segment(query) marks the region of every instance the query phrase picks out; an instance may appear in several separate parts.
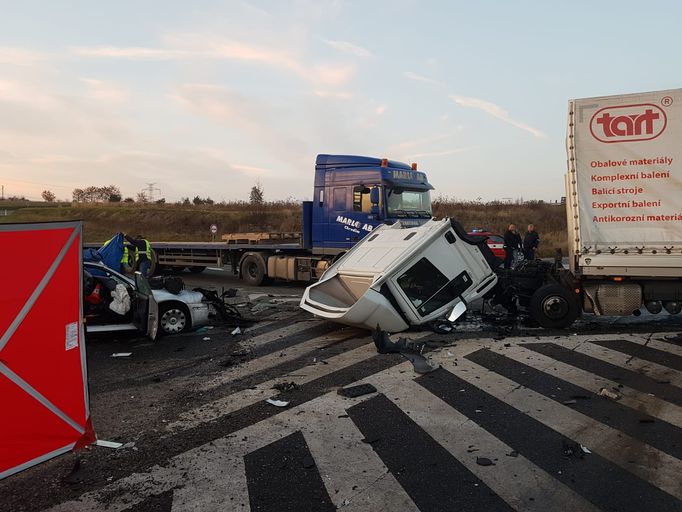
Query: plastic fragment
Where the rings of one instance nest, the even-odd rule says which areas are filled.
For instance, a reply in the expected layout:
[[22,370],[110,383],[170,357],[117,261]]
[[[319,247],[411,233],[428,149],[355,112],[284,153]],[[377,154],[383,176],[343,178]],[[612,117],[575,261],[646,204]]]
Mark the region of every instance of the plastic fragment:
[[118,353],[114,353],[110,356],[113,357],[128,357],[132,355],[132,352],[120,352]]
[[239,326],[232,331],[231,330],[231,335],[233,336],[242,334],[242,332]]
[[612,391],[605,388],[601,388],[598,394],[601,396],[604,396],[610,399],[614,400],[618,400],[621,398],[621,394]]
[[284,407],[288,406],[290,402],[272,399],[267,399],[266,402],[274,406],[279,407]]
[[95,443],[96,447],[97,446],[114,449],[118,449],[122,447],[124,445],[121,443],[103,440],[98,439]]

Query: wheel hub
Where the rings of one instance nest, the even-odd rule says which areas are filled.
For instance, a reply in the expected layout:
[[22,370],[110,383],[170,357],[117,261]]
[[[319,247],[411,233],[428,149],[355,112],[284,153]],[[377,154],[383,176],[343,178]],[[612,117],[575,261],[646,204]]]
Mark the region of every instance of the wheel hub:
[[545,314],[548,318],[555,319],[560,319],[567,315],[569,310],[569,306],[567,302],[563,297],[555,296],[550,296],[545,299],[543,303],[543,310]]
[[183,330],[186,324],[186,317],[184,312],[179,309],[170,309],[162,315],[160,323],[163,330],[168,333],[175,333],[179,332]]

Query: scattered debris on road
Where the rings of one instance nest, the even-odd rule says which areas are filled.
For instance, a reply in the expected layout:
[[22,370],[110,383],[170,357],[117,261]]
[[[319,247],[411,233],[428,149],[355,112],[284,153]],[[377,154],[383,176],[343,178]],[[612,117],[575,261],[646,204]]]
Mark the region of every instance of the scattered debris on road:
[[379,354],[399,353],[413,364],[414,370],[418,373],[423,374],[428,373],[436,369],[422,354],[425,345],[424,343],[416,344],[401,338],[396,342],[391,341],[388,332],[381,330],[378,325],[373,332],[373,340]]
[[286,407],[288,406],[290,402],[288,401],[284,401],[272,399],[267,399],[266,402],[274,406],[279,407]]
[[117,352],[119,353],[114,353],[110,356],[115,358],[124,357],[128,357],[132,355],[132,352]]
[[376,387],[371,384],[366,383],[353,386],[339,389],[338,392],[339,395],[349,398],[354,398],[360,396],[377,392]]
[[290,391],[299,389],[299,385],[292,381],[290,382],[285,382],[277,383],[273,385],[273,389],[275,389],[281,392],[284,391]]
[[618,400],[623,396],[618,393],[605,388],[601,388],[598,394],[598,395],[606,397],[613,400]]
[[232,331],[231,330],[231,335],[234,336],[242,334],[242,332],[239,326]]
[[476,463],[481,466],[492,466],[496,464],[490,459],[486,457],[477,457],[476,459]]
[[116,442],[103,440],[98,439],[95,443],[96,447],[97,446],[113,449],[118,449],[122,447],[123,443]]

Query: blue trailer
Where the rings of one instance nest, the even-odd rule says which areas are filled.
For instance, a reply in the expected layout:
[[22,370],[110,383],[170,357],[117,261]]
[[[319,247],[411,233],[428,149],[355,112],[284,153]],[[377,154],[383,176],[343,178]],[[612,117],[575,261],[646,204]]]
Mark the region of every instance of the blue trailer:
[[432,218],[430,195],[431,186],[425,173],[417,170],[417,164],[410,165],[386,159],[358,156],[319,154],[316,160],[313,195],[313,201],[303,201],[302,231],[293,233],[230,233],[222,236],[223,241],[210,243],[176,242],[152,242],[157,268],[182,269],[199,272],[209,266],[221,267],[227,264],[250,285],[259,285],[269,278],[291,281],[311,281],[320,277],[329,264],[349,249],[379,224],[399,221],[406,226],[420,225]]

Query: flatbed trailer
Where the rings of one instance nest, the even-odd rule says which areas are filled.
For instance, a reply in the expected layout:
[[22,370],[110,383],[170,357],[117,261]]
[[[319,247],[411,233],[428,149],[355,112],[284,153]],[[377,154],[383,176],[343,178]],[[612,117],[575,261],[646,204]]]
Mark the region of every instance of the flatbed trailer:
[[317,155],[312,201],[304,201],[302,205],[302,231],[274,232],[249,232],[224,234],[220,242],[166,242],[150,241],[154,254],[152,272],[188,269],[197,273],[209,267],[223,268],[228,266],[250,285],[258,286],[267,279],[310,282],[318,279],[331,264],[379,225],[398,221],[407,226],[418,226],[431,219],[430,190],[434,188],[429,184],[425,173],[417,171],[417,166],[373,157],[338,155]]

